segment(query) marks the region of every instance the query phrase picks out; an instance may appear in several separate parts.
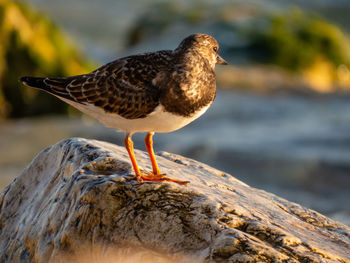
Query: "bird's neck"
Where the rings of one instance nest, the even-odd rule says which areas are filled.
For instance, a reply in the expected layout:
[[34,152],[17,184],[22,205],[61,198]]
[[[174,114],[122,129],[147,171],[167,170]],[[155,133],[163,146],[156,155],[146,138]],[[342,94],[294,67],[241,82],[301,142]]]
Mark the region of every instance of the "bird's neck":
[[210,61],[197,51],[192,49],[188,49],[188,50],[175,51],[175,53],[177,52],[178,64],[182,67],[183,67],[188,71],[192,71],[190,72],[197,71],[209,71],[214,72],[215,64],[211,65]]

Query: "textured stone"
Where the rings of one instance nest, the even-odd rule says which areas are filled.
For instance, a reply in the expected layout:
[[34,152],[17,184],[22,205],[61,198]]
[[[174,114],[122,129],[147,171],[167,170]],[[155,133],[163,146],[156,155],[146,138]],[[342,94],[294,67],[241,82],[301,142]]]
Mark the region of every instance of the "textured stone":
[[[0,262],[109,262],[113,258],[117,262],[260,262],[350,262],[350,229],[346,226],[330,219],[318,213],[264,191],[252,188],[237,180],[232,176],[201,163],[179,156],[163,152],[159,154],[158,159],[161,171],[174,178],[192,181],[187,187],[171,183],[141,183],[125,180],[132,172],[127,153],[122,147],[99,141],[73,138],[58,143],[42,151],[21,174],[1,193],[0,206]],[[150,163],[146,154],[140,151],[135,151],[141,167],[151,171]]]

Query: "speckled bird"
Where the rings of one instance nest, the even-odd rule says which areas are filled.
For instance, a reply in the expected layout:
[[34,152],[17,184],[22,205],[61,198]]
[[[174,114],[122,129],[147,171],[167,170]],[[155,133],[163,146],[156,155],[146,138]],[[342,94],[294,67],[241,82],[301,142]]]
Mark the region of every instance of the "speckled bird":
[[[116,128],[126,133],[124,143],[131,160],[135,175],[131,178],[140,182],[147,181],[169,181],[185,185],[190,182],[170,178],[161,173],[157,164],[153,148],[153,136],[155,132],[163,133],[178,130],[203,115],[213,102],[216,94],[215,64],[227,64],[225,60],[218,55],[219,45],[213,37],[205,34],[194,34],[185,38],[175,50],[166,50],[130,56],[118,59],[103,66],[88,74],[62,78],[52,78],[22,77],[21,80],[25,85],[43,90],[55,96],[83,112],[95,118],[108,127]],[[137,132],[146,132],[145,143],[151,162],[153,171],[149,173],[142,173],[135,159],[132,135]]]

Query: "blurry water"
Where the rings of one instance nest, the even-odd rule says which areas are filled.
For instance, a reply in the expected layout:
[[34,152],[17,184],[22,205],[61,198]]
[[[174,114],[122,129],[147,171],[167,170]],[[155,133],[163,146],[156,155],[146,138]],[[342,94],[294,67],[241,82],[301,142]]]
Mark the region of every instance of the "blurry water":
[[[236,93],[222,90],[218,92],[216,101],[204,116],[179,131],[165,134],[155,134],[155,151],[162,150],[180,154],[204,162],[229,173],[252,186],[267,190],[336,218],[350,225],[350,209],[348,202],[350,195],[350,98],[333,96],[303,97],[290,95],[262,96]],[[22,170],[40,150],[62,139],[74,136],[104,140],[122,145],[123,134],[117,133],[112,129],[108,129],[89,119],[69,119],[54,117],[41,119],[12,121],[0,127],[0,169],[2,178],[7,183]],[[137,133],[134,137],[136,148],[144,149],[143,136]]]

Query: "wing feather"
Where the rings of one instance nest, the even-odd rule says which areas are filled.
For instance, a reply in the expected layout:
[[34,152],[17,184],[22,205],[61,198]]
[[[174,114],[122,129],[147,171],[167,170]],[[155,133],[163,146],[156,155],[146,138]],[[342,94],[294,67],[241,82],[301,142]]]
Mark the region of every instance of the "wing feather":
[[151,53],[142,55],[132,56],[120,59],[107,64],[88,74],[64,78],[42,78],[24,77],[21,79],[26,85],[44,90],[56,96],[83,104],[92,104],[103,109],[105,112],[118,114],[125,118],[132,119],[145,117],[155,109],[159,104],[160,92],[160,88],[153,84],[152,81],[160,71],[167,69],[169,61],[169,51],[165,51],[158,53]]

